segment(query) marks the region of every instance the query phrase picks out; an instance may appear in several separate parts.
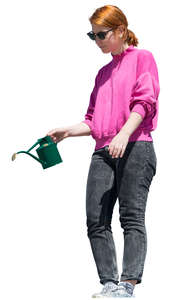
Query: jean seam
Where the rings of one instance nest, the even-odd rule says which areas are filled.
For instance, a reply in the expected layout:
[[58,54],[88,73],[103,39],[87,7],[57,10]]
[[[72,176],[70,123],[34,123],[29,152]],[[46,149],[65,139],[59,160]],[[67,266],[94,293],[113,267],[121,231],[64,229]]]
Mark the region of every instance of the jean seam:
[[[108,191],[112,186],[113,188],[113,180],[112,180],[114,176],[115,176],[113,172],[114,172],[112,168],[112,171],[109,183],[108,187]],[[105,216],[104,224],[106,227],[107,221],[107,210]],[[108,210],[108,207],[107,208]]]
[[[112,170],[112,171],[109,183],[108,189],[109,189],[113,187],[114,187],[113,180],[113,176],[115,179],[115,173],[113,169]],[[112,242],[110,241],[108,236],[106,227],[107,221],[107,213],[106,211],[105,217],[104,224],[105,222],[104,226],[105,224],[105,234],[107,242],[108,243]],[[118,271],[118,267],[116,264],[116,268]],[[116,279],[114,278],[115,279],[111,278],[116,281]],[[113,277],[115,274],[112,274]],[[116,252],[116,249],[115,250]]]
[[[145,240],[146,238],[144,234],[141,236],[139,237],[142,237],[143,251],[141,248],[141,256],[139,260],[139,265],[141,269],[140,272],[140,274],[142,274],[144,265],[144,260],[143,256],[145,252],[145,248],[146,240]],[[146,144],[150,142],[148,142],[146,143],[145,144],[146,157],[143,167],[142,174],[139,179],[139,180],[138,184],[139,186],[142,181],[144,177],[144,171],[148,163],[149,153],[149,147],[148,149],[149,144]],[[141,205],[139,200],[141,196],[140,193],[139,188],[138,191],[137,195],[139,206],[138,205],[139,210],[138,213],[138,217],[140,220],[140,215]],[[144,225],[145,227],[145,222]],[[139,274],[138,277],[139,279]]]
[[[150,155],[149,156],[148,159],[149,157],[149,162],[153,167],[154,175],[152,176],[155,176],[156,172],[157,165],[157,161],[156,152],[155,151],[153,141],[151,145],[152,146],[152,153],[153,151],[152,155],[154,155],[155,163],[155,165],[153,160],[153,163],[150,159]],[[151,149],[149,149],[149,155],[150,153],[150,151]],[[150,144],[147,145],[150,146]]]

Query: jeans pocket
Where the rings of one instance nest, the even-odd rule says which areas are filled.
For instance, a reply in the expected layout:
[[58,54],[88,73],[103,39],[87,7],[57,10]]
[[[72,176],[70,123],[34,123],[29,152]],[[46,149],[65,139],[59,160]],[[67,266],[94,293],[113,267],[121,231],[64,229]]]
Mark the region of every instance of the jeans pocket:
[[156,172],[156,167],[157,165],[156,160],[152,159],[154,160],[149,160],[148,162],[149,166],[153,169],[153,176],[155,176]]
[[157,157],[155,151],[153,142],[149,142],[151,143],[148,143],[148,162],[149,166],[153,169],[153,173],[154,175],[152,176],[155,176],[157,167]]
[[103,153],[107,153],[108,151],[108,146],[105,146],[101,148],[94,151],[92,155],[93,156],[96,154]]

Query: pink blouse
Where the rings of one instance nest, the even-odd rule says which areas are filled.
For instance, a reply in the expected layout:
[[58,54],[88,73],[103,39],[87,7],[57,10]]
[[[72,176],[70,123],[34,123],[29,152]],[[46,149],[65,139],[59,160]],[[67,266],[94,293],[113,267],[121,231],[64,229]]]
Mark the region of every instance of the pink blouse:
[[160,90],[157,66],[154,58],[151,52],[147,50],[135,48],[133,45],[131,45],[121,53],[114,55],[111,53],[112,59],[109,63],[102,67],[98,72],[95,79],[95,84],[91,94],[88,108],[83,122],[87,124],[90,128],[92,137],[96,141],[95,150],[103,147],[109,144],[114,136],[119,132],[129,117],[131,111],[137,112],[142,116],[143,120],[135,131],[130,136],[129,141],[152,141],[151,131],[155,130],[157,126],[158,113],[159,109],[158,98]]

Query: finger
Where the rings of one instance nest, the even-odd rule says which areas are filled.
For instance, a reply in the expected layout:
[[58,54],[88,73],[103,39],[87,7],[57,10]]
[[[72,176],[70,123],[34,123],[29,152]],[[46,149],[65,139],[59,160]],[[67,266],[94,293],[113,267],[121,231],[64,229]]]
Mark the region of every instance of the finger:
[[53,141],[55,138],[51,133],[49,136]]
[[52,132],[48,132],[47,135],[48,136],[52,136],[54,134]]
[[47,135],[54,135],[52,134],[56,133],[57,130],[55,129],[53,129],[49,131]]
[[112,147],[107,150],[109,150],[109,154],[112,155],[113,149]]
[[125,147],[123,146],[121,150],[120,157],[123,157],[125,151]]
[[113,148],[111,148],[109,153],[112,157],[114,155],[115,151],[114,146]]
[[114,155],[115,158],[118,158],[121,154],[123,150],[123,145],[121,146],[120,147]]
[[52,137],[52,139],[55,143],[57,140],[57,138],[56,137]]
[[114,148],[112,155],[113,158],[115,158],[118,153],[119,149],[118,148]]
[[58,138],[57,137],[57,133],[55,132],[51,133],[50,132],[49,136],[54,139]]
[[117,152],[115,157],[118,158],[120,155],[121,151],[119,151]]

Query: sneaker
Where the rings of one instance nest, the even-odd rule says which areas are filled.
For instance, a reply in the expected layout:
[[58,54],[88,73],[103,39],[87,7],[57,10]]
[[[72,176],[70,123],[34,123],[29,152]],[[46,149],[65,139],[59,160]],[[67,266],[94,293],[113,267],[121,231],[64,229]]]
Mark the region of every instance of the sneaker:
[[118,285],[113,282],[109,281],[105,283],[103,288],[101,292],[100,293],[96,293],[92,295],[92,298],[103,298],[110,297],[111,294],[114,289],[115,291],[118,287]]
[[134,298],[135,296],[134,294],[133,296],[134,285],[128,282],[120,282],[117,288],[118,289],[116,289],[112,291],[110,296],[113,298],[125,298],[129,297]]

